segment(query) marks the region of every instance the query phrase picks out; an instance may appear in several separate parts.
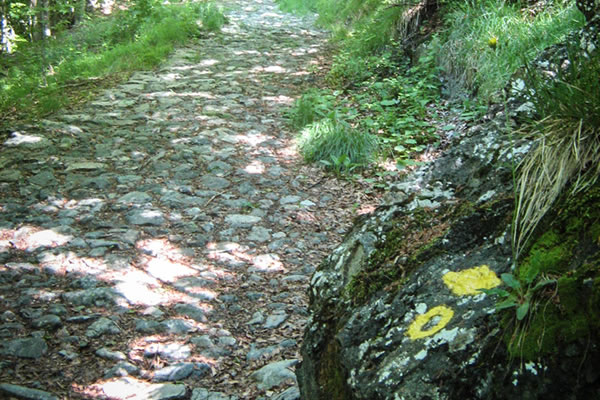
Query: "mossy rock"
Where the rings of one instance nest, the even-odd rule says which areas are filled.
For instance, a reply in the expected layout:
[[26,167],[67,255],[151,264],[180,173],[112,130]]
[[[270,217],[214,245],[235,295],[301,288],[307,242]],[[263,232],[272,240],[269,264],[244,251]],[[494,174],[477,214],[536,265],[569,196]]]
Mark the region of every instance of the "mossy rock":
[[531,293],[530,310],[524,321],[515,321],[514,313],[508,312],[504,317],[505,339],[511,356],[523,360],[536,360],[542,357],[551,359],[559,354],[566,345],[596,342],[600,339],[600,248],[599,244],[600,226],[600,185],[595,185],[588,190],[575,196],[565,195],[555,208],[555,212],[547,217],[538,233],[537,237],[530,245],[517,272],[521,282],[532,282],[530,288],[541,275],[556,280],[556,284],[545,288],[541,293]]

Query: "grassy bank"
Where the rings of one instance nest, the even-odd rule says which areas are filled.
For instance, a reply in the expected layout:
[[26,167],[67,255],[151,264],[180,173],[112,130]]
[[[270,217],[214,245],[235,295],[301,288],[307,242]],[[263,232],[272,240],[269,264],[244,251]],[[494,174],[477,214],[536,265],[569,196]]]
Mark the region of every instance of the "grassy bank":
[[162,61],[177,45],[199,36],[204,32],[218,30],[226,20],[217,6],[207,3],[184,3],[164,5],[157,4],[141,13],[127,9],[109,17],[93,18],[54,38],[19,48],[14,54],[4,55],[0,60],[4,73],[0,78],[0,114],[5,123],[10,118],[34,119],[87,98],[96,89],[126,79],[132,71],[152,68]]

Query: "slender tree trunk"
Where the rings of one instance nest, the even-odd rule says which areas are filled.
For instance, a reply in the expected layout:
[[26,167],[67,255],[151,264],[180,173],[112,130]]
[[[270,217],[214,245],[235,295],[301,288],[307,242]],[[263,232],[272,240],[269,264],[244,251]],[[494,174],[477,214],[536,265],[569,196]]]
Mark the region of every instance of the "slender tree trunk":
[[49,0],[40,0],[41,4],[40,3],[39,22],[39,28],[41,32],[41,40],[45,39],[51,36],[51,28],[49,14],[50,16],[49,9]]
[[87,4],[87,0],[78,0],[76,3],[74,11],[74,24],[76,25],[82,22],[85,16]]

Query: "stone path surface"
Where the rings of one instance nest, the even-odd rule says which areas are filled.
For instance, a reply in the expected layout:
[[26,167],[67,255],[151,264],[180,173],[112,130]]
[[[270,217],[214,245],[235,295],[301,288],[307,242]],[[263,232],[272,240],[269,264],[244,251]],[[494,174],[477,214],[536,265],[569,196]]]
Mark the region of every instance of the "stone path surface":
[[282,113],[311,81],[324,53],[325,35],[314,28],[311,20],[281,13],[272,0],[238,0],[228,3],[230,23],[221,31],[177,50],[159,70],[135,73],[128,82],[105,92],[91,103],[14,132],[0,149],[0,398],[53,399],[99,398],[220,400],[270,398],[290,400],[299,398],[293,371],[306,318],[306,290],[309,277],[318,264],[340,241],[360,205],[369,203],[346,182],[337,182],[316,168],[301,164]]

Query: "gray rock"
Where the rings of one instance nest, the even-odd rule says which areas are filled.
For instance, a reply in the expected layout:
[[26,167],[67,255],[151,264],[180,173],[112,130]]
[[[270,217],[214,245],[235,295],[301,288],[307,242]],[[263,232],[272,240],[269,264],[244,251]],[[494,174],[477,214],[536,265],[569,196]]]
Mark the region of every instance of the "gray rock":
[[99,349],[94,353],[98,356],[105,359],[110,360],[119,361],[123,361],[127,359],[126,355],[122,352],[118,351],[112,351],[107,348],[104,347]]
[[114,289],[106,287],[102,287],[98,288],[85,289],[71,292],[66,292],[62,294],[63,299],[68,303],[73,305],[92,306],[103,306],[115,304],[115,301],[118,296]]
[[159,370],[155,371],[153,381],[161,382],[166,381],[177,381],[182,380],[186,378],[191,375],[194,369],[194,363],[179,363],[177,364],[165,367]]
[[31,338],[24,338],[11,340],[3,344],[3,348],[0,348],[0,354],[25,358],[37,359],[46,354],[48,347],[44,339],[37,337],[33,337]]
[[191,356],[191,346],[177,343],[162,344],[158,343],[156,344],[152,344],[146,348],[144,352],[144,356],[149,357],[159,356],[168,360],[175,361],[179,360],[183,360]]
[[205,176],[199,181],[206,189],[213,190],[221,190],[226,188],[230,186],[231,184],[227,179],[219,177],[211,176]]
[[106,370],[104,374],[104,378],[109,379],[115,377],[119,377],[134,376],[139,374],[140,368],[128,362],[122,361],[114,366]]
[[120,197],[116,202],[120,203],[131,204],[129,203],[137,204],[144,204],[152,201],[152,197],[146,192],[141,192],[135,191],[126,194]]
[[279,346],[269,346],[261,348],[256,348],[256,345],[252,343],[251,348],[246,355],[246,361],[254,361],[259,359],[265,356],[270,356],[277,352]]
[[169,333],[176,334],[184,334],[196,331],[197,329],[193,324],[184,320],[178,319],[172,319],[163,322],[162,325],[165,331]]
[[245,228],[250,227],[260,222],[262,218],[255,216],[251,215],[239,214],[233,214],[225,216],[225,222],[235,228]]
[[196,321],[201,322],[206,322],[207,320],[203,310],[201,308],[194,306],[190,304],[183,304],[179,303],[174,306],[174,310],[179,314],[190,318]]
[[262,390],[268,390],[272,388],[291,381],[295,382],[296,378],[295,373],[290,368],[294,367],[299,361],[295,359],[290,359],[271,363],[252,373],[250,377],[257,383],[257,387]]
[[152,320],[141,319],[137,319],[135,322],[135,330],[138,332],[148,334],[152,334],[164,332],[166,328],[164,324],[160,322]]
[[34,400],[59,400],[58,397],[48,392],[37,389],[33,389],[25,387],[12,384],[4,383],[0,383],[0,393],[10,396],[14,396],[21,399]]
[[159,226],[165,224],[165,219],[161,211],[155,210],[132,210],[127,216],[127,221],[134,225],[148,225]]
[[269,229],[259,226],[253,226],[251,231],[247,237],[247,240],[259,242],[265,242],[269,240],[270,240],[271,236],[269,231],[271,231]]
[[0,182],[15,182],[19,181],[22,177],[22,173],[18,170],[12,169],[2,169],[4,170],[0,170]]
[[90,325],[86,331],[85,335],[91,338],[95,338],[107,334],[117,334],[121,332],[120,328],[116,324],[115,322],[108,318],[102,317]]
[[286,313],[280,313],[282,312],[278,313],[274,313],[268,316],[263,326],[267,329],[273,329],[277,328],[287,320],[288,316]]
[[124,377],[118,380],[107,382],[102,385],[102,389],[105,395],[114,400],[168,400],[185,398],[186,392],[186,386],[181,384],[150,384],[140,380],[130,377]]
[[300,400],[300,392],[298,386],[293,386],[278,394],[276,396],[272,397],[272,400]]
[[47,170],[39,173],[30,178],[30,183],[40,186],[44,187],[51,186],[55,185],[57,183],[54,175],[51,171]]
[[62,326],[62,322],[60,317],[52,314],[48,314],[41,317],[37,318],[32,321],[32,327],[39,329],[54,329],[58,328]]
[[280,203],[283,205],[288,204],[297,204],[301,201],[301,197],[300,196],[290,195],[288,196],[286,196],[280,199]]
[[234,400],[234,395],[231,397],[220,392],[211,392],[206,389],[202,388],[195,388],[192,392],[191,400]]

